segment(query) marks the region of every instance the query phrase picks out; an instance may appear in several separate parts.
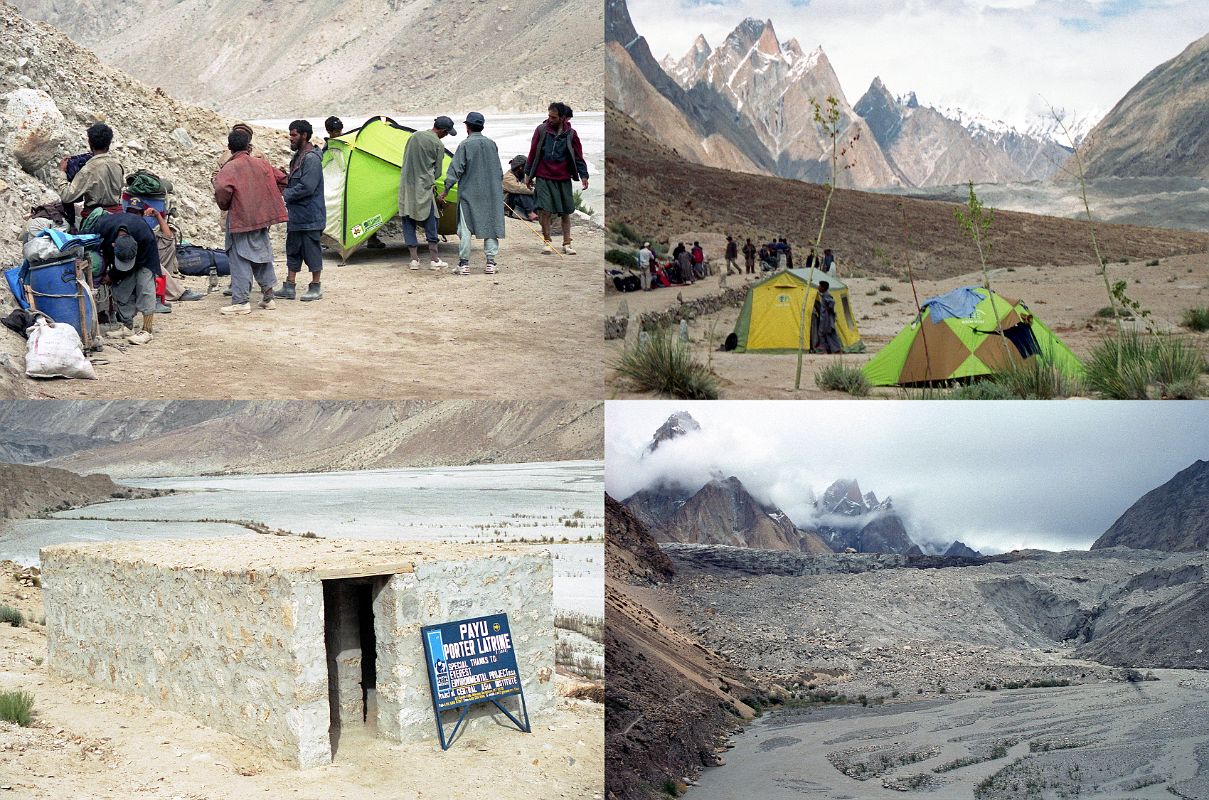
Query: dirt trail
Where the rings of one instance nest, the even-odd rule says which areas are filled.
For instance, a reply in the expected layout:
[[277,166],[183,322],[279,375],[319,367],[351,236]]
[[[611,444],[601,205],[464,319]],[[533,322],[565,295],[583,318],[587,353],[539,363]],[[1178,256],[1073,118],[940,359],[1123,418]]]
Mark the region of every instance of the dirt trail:
[[[409,270],[406,249],[391,239],[387,250],[359,252],[343,267],[331,253],[325,257],[324,298],[319,302],[277,301],[277,309],[227,319],[218,310],[231,301],[217,292],[198,302],[174,302],[172,312],[156,318],[155,340],[147,346],[105,346],[95,381],[25,382],[32,398],[142,398],[236,399],[517,397],[594,398],[601,396],[600,284],[587,278],[589,264],[601,263],[603,232],[587,226],[574,227],[577,256],[541,255],[541,239],[518,220],[508,220],[508,235],[501,244],[498,275],[483,275],[482,241],[476,240],[472,252],[473,275],[460,277],[445,271]],[[443,259],[456,264],[456,236],[440,246]],[[207,278],[186,278],[189,287],[205,292]],[[285,277],[284,255],[278,250],[277,278]],[[307,274],[301,273],[300,294]]]
[[[37,623],[0,630],[0,690],[23,689],[35,695],[34,724],[28,729],[0,721],[0,788],[10,789],[13,798],[172,798],[176,800],[259,797],[316,800],[368,800],[381,797],[446,798],[452,781],[460,796],[512,798],[601,798],[603,794],[603,705],[564,697],[554,711],[532,718],[532,734],[523,734],[505,724],[459,737],[449,751],[441,752],[434,731],[431,743],[402,745],[379,739],[349,740],[330,766],[301,771],[284,766],[235,737],[206,728],[189,717],[154,708],[142,698],[128,697],[47,674],[45,630]],[[36,618],[41,616],[41,590],[16,584],[9,563],[0,576],[0,600]],[[559,676],[560,688],[565,689],[577,682]]]

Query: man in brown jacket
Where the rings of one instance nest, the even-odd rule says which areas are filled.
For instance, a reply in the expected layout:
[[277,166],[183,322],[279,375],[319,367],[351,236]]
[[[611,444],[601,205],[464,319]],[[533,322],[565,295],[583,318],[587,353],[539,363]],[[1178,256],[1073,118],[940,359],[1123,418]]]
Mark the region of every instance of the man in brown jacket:
[[[121,193],[125,185],[125,174],[122,164],[109,151],[114,131],[107,125],[97,121],[86,130],[91,157],[69,182],[64,178],[58,189],[69,224],[75,224],[74,202],[83,201],[83,212],[80,219],[85,219],[95,208],[103,207],[111,211],[120,211]],[[67,172],[68,158],[63,158],[59,165],[60,170]]]
[[214,177],[214,196],[218,207],[226,212],[226,250],[229,259],[232,279],[232,304],[220,310],[225,315],[250,314],[251,308],[248,300],[254,278],[263,294],[259,307],[266,310],[274,310],[273,291],[277,281],[273,268],[273,256],[269,230],[270,225],[286,222],[288,217],[278,185],[278,173],[266,160],[255,158],[248,152],[251,137],[245,130],[233,129],[228,136],[228,146],[231,156]]

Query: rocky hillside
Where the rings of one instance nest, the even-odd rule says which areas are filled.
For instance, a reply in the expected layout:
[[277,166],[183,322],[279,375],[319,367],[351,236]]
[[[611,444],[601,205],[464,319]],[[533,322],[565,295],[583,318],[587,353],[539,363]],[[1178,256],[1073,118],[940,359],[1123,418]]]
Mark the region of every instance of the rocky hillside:
[[647,575],[635,576],[634,567],[648,562],[650,541],[641,524],[610,499],[606,506],[606,610],[605,643],[608,656],[605,700],[606,793],[616,800],[640,800],[667,796],[667,783],[683,788],[683,782],[705,766],[718,765],[724,736],[755,714],[745,702],[760,694],[747,676],[686,632],[679,607],[664,605],[665,594],[650,586]]
[[734,114],[728,103],[711,87],[700,83],[687,91],[665,74],[650,52],[648,42],[635,31],[625,0],[606,0],[605,100],[630,115],[647,131],[688,160],[714,164],[720,158],[731,169],[772,174],[776,165],[759,142],[758,134],[745,119]]
[[182,99],[230,114],[257,119],[366,114],[406,110],[412,113],[463,110],[533,111],[561,99],[576,109],[601,109],[602,4],[588,0],[510,0],[506,3],[415,3],[398,0],[316,0],[303,5],[276,2],[248,3],[241,0],[151,0],[137,4],[106,0],[66,3],[56,0],[15,0],[24,15],[53,24],[98,53],[102,60]]
[[[687,160],[650,135],[643,127],[610,104],[606,111],[606,130],[609,143],[606,164],[610,177],[606,198],[611,223],[626,223],[641,236],[659,242],[684,240],[686,232],[714,232],[761,241],[783,235],[797,248],[817,236],[824,199],[824,188],[814,184],[714,168]],[[954,218],[956,204],[837,189],[829,211],[824,245],[835,250],[844,270],[860,271],[867,275],[902,276],[908,256],[916,275],[938,280],[977,269],[977,252]],[[1092,263],[1095,259],[1085,223],[1074,220],[996,210],[990,234],[992,267]],[[1209,234],[1125,225],[1097,225],[1097,235],[1111,262],[1121,258],[1149,260],[1177,254],[1209,252]]]
[[921,106],[912,92],[902,99],[892,95],[880,78],[876,78],[853,110],[865,120],[888,162],[906,185],[916,187],[974,183],[998,183],[1049,179],[1071,153],[1053,141],[1032,136],[1004,127],[989,129],[975,123],[964,124],[931,107]]
[[894,509],[891,497],[879,500],[873,492],[862,494],[858,481],[841,479],[834,482],[814,504],[816,511],[822,519],[817,533],[832,551],[852,550],[862,553],[890,553],[922,555],[922,550],[909,536],[904,521]]
[[1115,547],[1172,551],[1209,551],[1209,461],[1198,460],[1166,483],[1147,493],[1122,514],[1093,545],[1092,549]]
[[12,464],[0,464],[0,521],[7,519],[21,519],[36,516],[46,512],[102,502],[114,496],[135,497],[147,494],[141,490],[126,489],[114,483],[108,475],[100,474],[81,475],[62,469]]
[[[115,130],[112,151],[119,157],[128,174],[143,167],[173,182],[178,224],[186,238],[201,243],[220,244],[217,209],[212,200],[211,177],[220,155],[226,151],[226,136],[234,120],[183,102],[108,65],[52,27],[25,19],[10,5],[0,4],[0,52],[7,54],[0,64],[0,93],[5,95],[0,136],[0,259],[20,259],[19,235],[31,207],[58,198],[55,188],[63,176],[56,166],[62,156],[87,151],[85,129],[95,121],[105,121]],[[259,129],[254,142],[278,164],[289,162],[288,138],[284,132]]]
[[[899,185],[902,181],[871,137],[868,125],[848,103],[835,71],[821,48],[805,54],[795,39],[781,45],[771,22],[748,18],[740,24],[712,51],[703,40],[677,64],[675,74],[680,86],[690,92],[698,85],[706,86],[727,102],[732,114],[748,122],[774,164],[774,175],[819,183],[830,180],[830,141],[816,125],[811,99],[823,104],[828,96],[837,98],[841,149],[850,141],[857,141],[850,167],[837,176],[837,185],[866,187]],[[715,158],[704,163],[724,165]],[[633,115],[639,119],[645,111],[636,110]]]
[[606,540],[606,571],[609,576],[630,583],[656,582],[671,576],[674,571],[671,562],[650,534],[646,526],[610,495],[605,495],[605,516],[608,533]]
[[[600,458],[603,451],[603,404],[529,401],[489,402],[411,402],[330,401],[302,404],[275,401],[243,402],[176,401],[123,404],[64,403],[22,414],[22,409],[1,405],[0,442],[15,438],[28,453],[39,431],[59,449],[78,441],[90,444],[90,448],[60,455],[51,463],[78,471],[102,470],[114,475],[183,475],[205,473],[257,473],[475,464]],[[63,431],[69,438],[60,440],[50,431]]]
[[1209,178],[1209,34],[1193,42],[1178,56],[1158,66],[1141,79],[1093,129],[1080,148],[1087,176],[1091,178],[1152,176]]
[[799,530],[784,512],[775,506],[757,501],[736,476],[711,480],[679,506],[672,515],[652,531],[658,541],[716,544],[765,549],[823,553],[832,551],[816,534]]

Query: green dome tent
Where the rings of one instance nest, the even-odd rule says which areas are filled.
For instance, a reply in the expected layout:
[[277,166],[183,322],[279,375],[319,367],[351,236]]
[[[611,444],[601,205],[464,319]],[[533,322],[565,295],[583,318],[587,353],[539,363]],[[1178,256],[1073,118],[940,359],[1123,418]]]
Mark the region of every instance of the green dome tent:
[[1032,358],[1038,358],[1072,377],[1082,376],[1082,364],[1060,339],[1021,302],[1007,299],[982,287],[968,286],[925,301],[921,313],[861,368],[871,384],[881,386],[927,384],[996,373]]
[[[385,117],[374,117],[360,127],[329,140],[323,156],[324,189],[327,218],[324,234],[336,244],[342,258],[346,258],[398,213],[398,195],[404,146],[414,130],[400,125]],[[443,235],[457,234],[456,186],[449,196],[449,202],[441,213],[438,228]],[[447,149],[435,187],[438,194],[444,190],[444,179],[452,154]]]

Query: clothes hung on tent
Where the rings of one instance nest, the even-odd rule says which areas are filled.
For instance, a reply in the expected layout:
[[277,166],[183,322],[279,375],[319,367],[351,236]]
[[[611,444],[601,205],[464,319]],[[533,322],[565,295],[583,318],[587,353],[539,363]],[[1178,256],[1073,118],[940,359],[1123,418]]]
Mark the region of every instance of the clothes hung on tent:
[[[1082,364],[1063,342],[1020,301],[988,293],[985,288],[972,286],[941,296],[947,300],[939,304],[936,297],[924,304],[922,311],[871,359],[861,368],[871,384],[880,386],[929,384],[1000,373],[1033,357],[1071,377],[1077,377],[1083,373]],[[969,296],[977,296],[978,302],[959,316],[950,313],[957,307],[961,307]],[[933,313],[943,316],[938,322]]]

